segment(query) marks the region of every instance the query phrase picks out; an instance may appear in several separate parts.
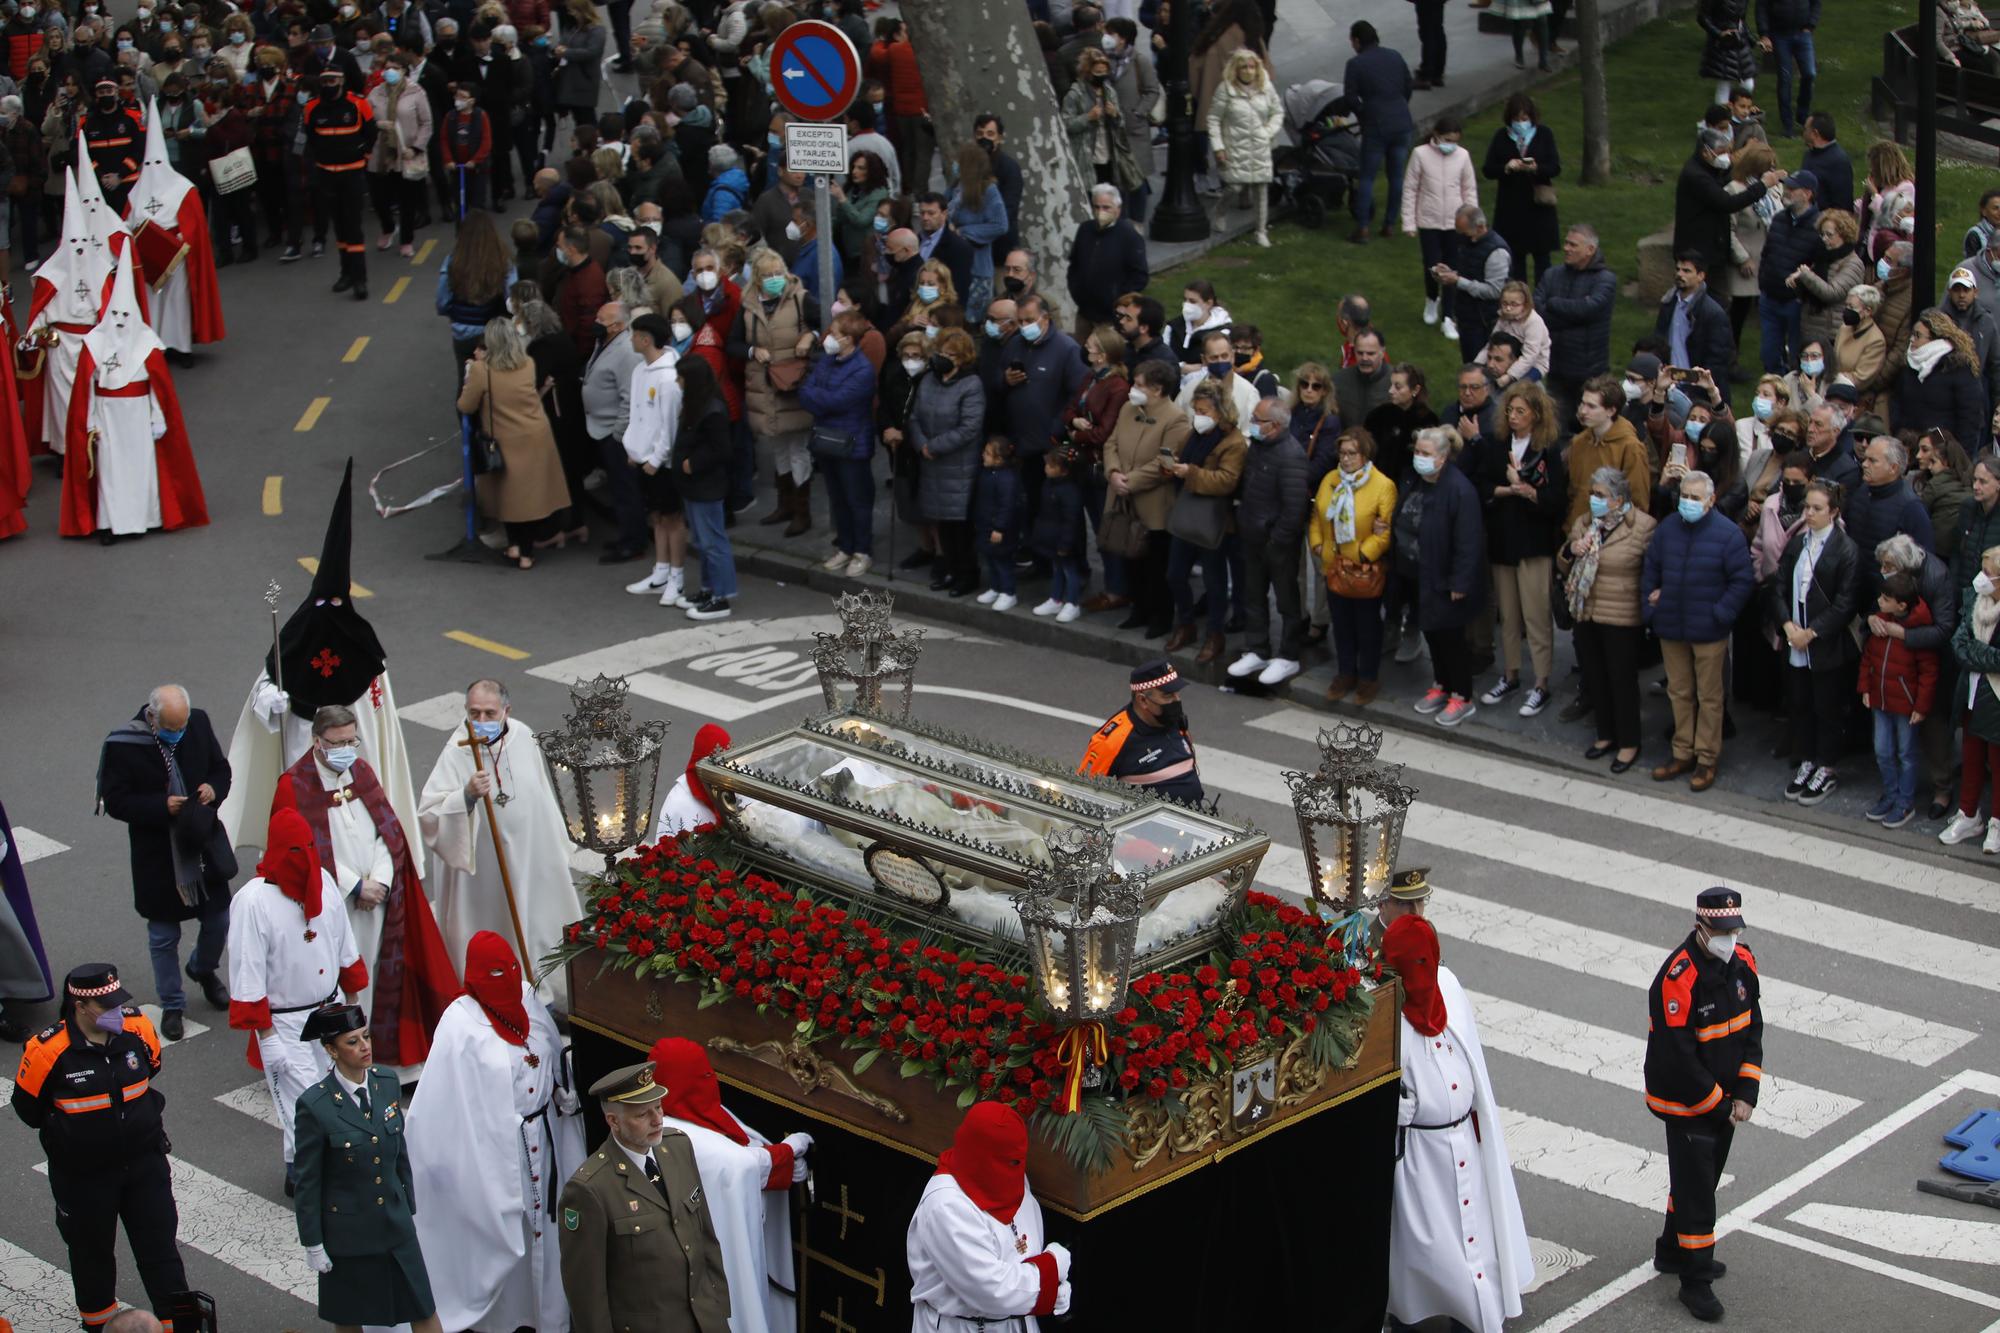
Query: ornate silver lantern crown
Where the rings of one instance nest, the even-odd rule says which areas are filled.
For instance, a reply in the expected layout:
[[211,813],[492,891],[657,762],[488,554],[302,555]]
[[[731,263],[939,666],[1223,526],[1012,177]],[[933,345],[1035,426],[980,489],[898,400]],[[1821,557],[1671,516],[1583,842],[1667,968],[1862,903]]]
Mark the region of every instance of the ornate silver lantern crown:
[[1144,902],[1145,874],[1123,874],[1111,864],[1111,835],[1103,829],[1084,826],[1061,830],[1047,838],[1050,863],[1029,871],[1027,891],[1015,898],[1032,966],[1032,981],[1060,1026],[1102,1021],[1124,1006]]
[[643,841],[649,831],[655,807],[662,744],[669,725],[658,718],[634,724],[627,707],[628,681],[599,674],[592,681],[575,683],[570,692],[575,711],[566,717],[564,729],[537,733],[536,740],[541,747],[572,843],[603,855],[610,869],[619,853]]
[[833,603],[843,626],[838,634],[817,632],[813,660],[828,710],[851,709],[885,717],[884,686],[901,684],[902,695],[896,717],[908,718],[913,697],[915,668],[922,651],[922,629],[896,630],[889,621],[895,602],[892,594],[866,591],[840,594]]
[[1318,733],[1321,761],[1315,773],[1288,771],[1282,775],[1291,794],[1308,863],[1311,896],[1340,915],[1361,910],[1386,895],[1394,870],[1407,811],[1418,793],[1401,782],[1402,766],[1381,764],[1378,759],[1385,733],[1367,724],[1339,723]]

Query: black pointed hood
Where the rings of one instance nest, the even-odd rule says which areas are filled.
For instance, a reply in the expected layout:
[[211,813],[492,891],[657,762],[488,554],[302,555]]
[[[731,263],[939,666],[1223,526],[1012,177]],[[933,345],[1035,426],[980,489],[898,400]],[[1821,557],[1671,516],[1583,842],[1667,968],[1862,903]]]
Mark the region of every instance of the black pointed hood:
[[355,704],[385,667],[385,655],[373,629],[354,607],[351,592],[353,462],[350,457],[329,521],[317,570],[307,595],[280,632],[276,662],[267,654],[266,671],[289,693],[292,713],[310,720],[320,706]]

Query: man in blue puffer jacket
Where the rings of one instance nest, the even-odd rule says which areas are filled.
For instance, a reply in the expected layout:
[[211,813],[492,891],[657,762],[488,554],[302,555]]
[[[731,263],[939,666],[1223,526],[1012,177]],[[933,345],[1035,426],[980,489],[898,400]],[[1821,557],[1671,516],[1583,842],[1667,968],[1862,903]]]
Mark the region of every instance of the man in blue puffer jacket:
[[1683,475],[1677,517],[1661,521],[1645,554],[1641,587],[1644,617],[1660,640],[1674,717],[1672,760],[1652,770],[1655,781],[1666,781],[1692,772],[1691,791],[1706,791],[1715,781],[1722,738],[1725,697],[1724,664],[1734,623],[1754,590],[1755,576],[1746,541],[1739,527],[1714,509],[1714,484],[1706,473],[1694,471]]

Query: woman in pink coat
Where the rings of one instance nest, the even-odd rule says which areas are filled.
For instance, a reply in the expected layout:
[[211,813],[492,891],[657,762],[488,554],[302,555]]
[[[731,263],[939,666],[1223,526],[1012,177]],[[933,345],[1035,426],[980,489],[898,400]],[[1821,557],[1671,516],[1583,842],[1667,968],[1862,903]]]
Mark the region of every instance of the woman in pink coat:
[[1419,238],[1426,298],[1422,322],[1433,326],[1443,319],[1445,336],[1456,341],[1457,333],[1452,317],[1453,288],[1441,286],[1432,273],[1437,264],[1453,264],[1457,237],[1454,221],[1460,207],[1479,205],[1476,170],[1461,143],[1463,127],[1459,117],[1445,114],[1436,121],[1428,141],[1412,150],[1405,173],[1401,209],[1403,231]]

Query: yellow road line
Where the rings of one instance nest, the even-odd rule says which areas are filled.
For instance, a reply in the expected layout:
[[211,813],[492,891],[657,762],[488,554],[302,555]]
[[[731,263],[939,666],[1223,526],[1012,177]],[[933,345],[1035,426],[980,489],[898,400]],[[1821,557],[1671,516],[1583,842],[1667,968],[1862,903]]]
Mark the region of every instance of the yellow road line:
[[[309,574],[317,574],[319,563],[316,557],[302,556],[298,558],[298,562]],[[357,599],[374,597],[372,591],[357,583],[350,582],[350,593]]]
[[353,363],[358,361],[371,339],[365,335],[357,337],[342,358],[343,363]]
[[319,418],[330,402],[330,397],[321,396],[313,399],[294,427],[296,433],[310,432],[315,426]]
[[266,516],[278,516],[282,514],[282,477],[274,475],[265,478],[262,495],[262,513]]
[[411,280],[407,275],[397,279],[383,299],[383,304],[392,304],[397,302],[410,285]]
[[421,266],[428,260],[436,244],[436,238],[425,239],[412,258],[412,266]]
[[515,661],[525,659],[532,654],[461,630],[452,630],[444,633],[445,638]]

